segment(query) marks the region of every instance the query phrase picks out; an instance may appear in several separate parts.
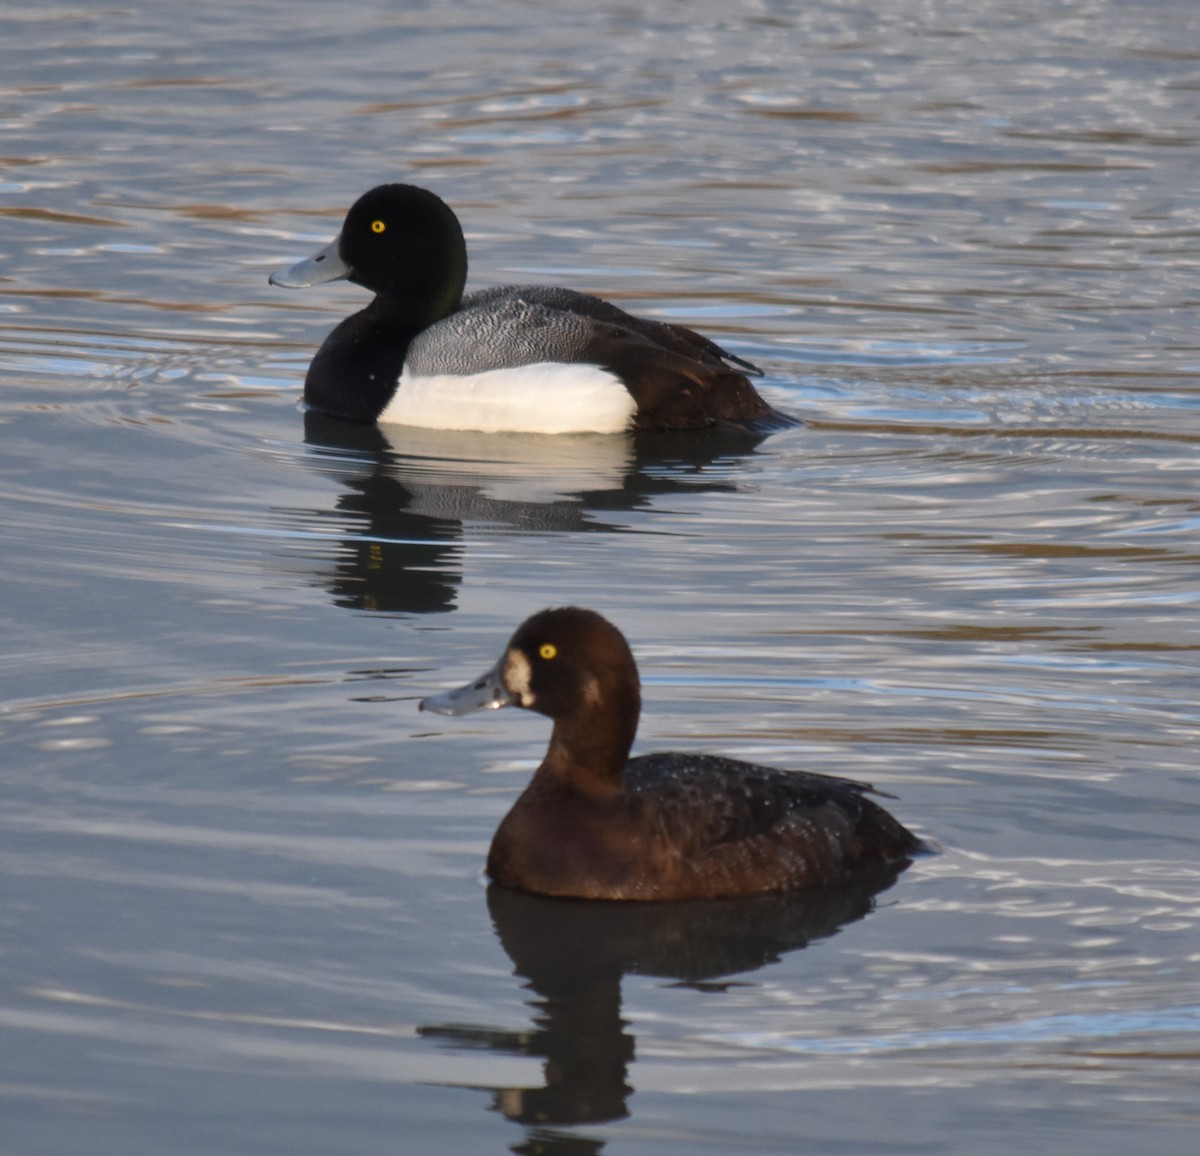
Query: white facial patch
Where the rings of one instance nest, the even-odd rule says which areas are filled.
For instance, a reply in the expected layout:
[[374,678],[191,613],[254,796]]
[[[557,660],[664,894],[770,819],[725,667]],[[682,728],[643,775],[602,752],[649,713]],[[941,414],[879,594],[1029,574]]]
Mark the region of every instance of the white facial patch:
[[593,707],[598,707],[602,705],[604,700],[603,693],[599,682],[596,678],[589,676],[583,681],[583,696],[586,703]]
[[401,374],[396,392],[378,419],[381,424],[399,424],[436,429],[473,430],[485,432],[578,433],[613,433],[627,430],[636,411],[636,402],[617,376],[596,365],[546,362],[513,368],[495,369],[471,375],[412,376],[406,368]]
[[528,659],[520,651],[513,649],[506,653],[501,671],[502,682],[506,689],[515,696],[522,707],[529,708],[533,706],[536,698],[531,689],[532,669]]

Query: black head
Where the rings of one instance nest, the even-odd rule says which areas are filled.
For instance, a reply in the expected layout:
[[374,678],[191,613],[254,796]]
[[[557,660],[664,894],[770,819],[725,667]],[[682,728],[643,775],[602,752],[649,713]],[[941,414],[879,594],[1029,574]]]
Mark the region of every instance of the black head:
[[350,270],[348,279],[384,297],[396,299],[434,299],[439,317],[451,311],[461,298],[467,275],[466,245],[458,218],[445,202],[431,191],[405,184],[387,184],[372,189],[357,200],[347,213],[338,243],[338,253]]

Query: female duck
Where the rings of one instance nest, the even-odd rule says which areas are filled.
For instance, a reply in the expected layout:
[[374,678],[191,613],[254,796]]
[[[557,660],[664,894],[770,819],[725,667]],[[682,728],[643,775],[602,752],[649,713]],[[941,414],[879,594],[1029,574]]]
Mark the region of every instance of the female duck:
[[633,316],[599,298],[561,288],[504,286],[463,296],[467,272],[466,244],[457,216],[436,194],[413,186],[390,183],[367,192],[350,209],[339,237],[313,257],[270,277],[272,285],[299,288],[345,278],[377,294],[369,306],[341,322],[326,339],[309,367],[304,396],[310,408],[345,420],[407,424],[432,428],[540,432],[614,432],[627,429],[697,429],[725,423],[770,427],[791,423],[761,399],[746,377],[761,371],[688,328]]
[[782,770],[716,756],[664,753],[629,758],[640,711],[639,679],[634,659],[622,634],[600,615],[583,608],[542,610],[519,627],[494,669],[465,687],[424,700],[420,708],[450,715],[514,705],[537,711],[555,720],[549,748],[541,765],[496,832],[486,867],[496,884],[545,895],[614,900],[684,900],[722,898],[829,885],[849,878],[857,869],[904,861],[926,849],[921,841],[867,796],[871,786],[813,773]]

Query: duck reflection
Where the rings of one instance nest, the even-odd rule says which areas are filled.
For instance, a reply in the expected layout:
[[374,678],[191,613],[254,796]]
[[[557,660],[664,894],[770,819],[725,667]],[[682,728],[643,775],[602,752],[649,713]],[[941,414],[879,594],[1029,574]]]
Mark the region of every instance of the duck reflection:
[[599,1150],[602,1144],[571,1133],[556,1134],[553,1125],[607,1122],[628,1116],[629,1072],[636,1042],[621,1014],[621,981],[625,973],[662,977],[707,990],[719,990],[724,978],[763,967],[863,917],[873,909],[875,896],[892,885],[906,864],[890,864],[838,888],[720,901],[653,903],[562,900],[530,895],[491,885],[486,897],[499,941],[533,994],[534,1030],[519,1033],[456,1024],[421,1028],[420,1035],[458,1045],[544,1059],[544,1087],[495,1089],[493,1107],[509,1119],[532,1127],[525,1143],[513,1152],[568,1153]]
[[673,493],[735,491],[739,483],[733,465],[753,453],[766,434],[732,428],[683,434],[571,435],[487,434],[356,425],[307,412],[304,425],[309,465],[336,480],[343,489],[332,512],[277,508],[273,514],[301,544],[292,551],[301,555],[304,569],[328,589],[335,605],[362,610],[421,613],[452,611],[461,579],[465,525],[521,532],[628,532],[628,527],[606,516],[645,507],[656,497]]

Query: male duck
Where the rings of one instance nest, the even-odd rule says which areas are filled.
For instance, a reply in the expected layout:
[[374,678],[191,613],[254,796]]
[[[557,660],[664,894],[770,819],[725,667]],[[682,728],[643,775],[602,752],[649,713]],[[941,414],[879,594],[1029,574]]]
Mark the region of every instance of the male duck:
[[563,288],[503,286],[463,296],[467,273],[466,243],[456,214],[434,193],[406,184],[388,184],[365,193],[349,210],[339,236],[314,257],[270,276],[271,285],[299,288],[345,278],[377,294],[366,308],[342,321],[328,336],[311,363],[305,383],[305,403],[324,414],[354,421],[410,424],[430,428],[559,433],[700,429],[724,423],[765,426],[791,424],[760,397],[745,376],[762,371],[685,327],[634,317],[602,299]]
[[546,758],[495,833],[486,867],[496,884],[543,895],[612,900],[688,900],[732,897],[830,885],[850,878],[856,870],[905,861],[926,848],[922,841],[866,796],[874,788],[850,780],[758,765],[715,756],[663,752],[629,759],[640,712],[639,674],[626,640],[613,625],[590,609],[545,609],[520,625],[494,669],[465,687],[423,700],[421,709],[452,715],[512,705],[537,711],[555,720]]

